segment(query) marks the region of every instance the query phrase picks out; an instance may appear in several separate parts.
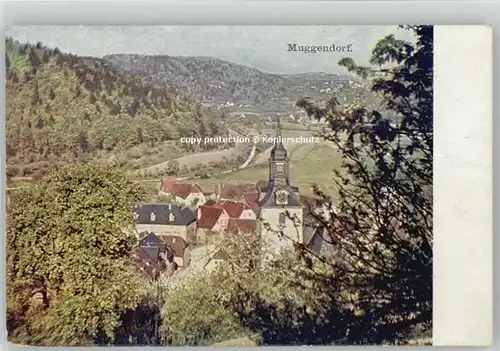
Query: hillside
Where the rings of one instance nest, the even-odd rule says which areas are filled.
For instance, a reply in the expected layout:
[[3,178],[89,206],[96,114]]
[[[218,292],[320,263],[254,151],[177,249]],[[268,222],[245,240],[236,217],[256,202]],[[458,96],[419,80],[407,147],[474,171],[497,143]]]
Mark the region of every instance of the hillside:
[[152,83],[170,87],[175,90],[183,93],[207,105],[219,107],[238,108],[247,108],[257,112],[261,111],[292,112],[295,108],[295,102],[306,96],[322,102],[336,93],[342,100],[343,96],[349,97],[359,82],[348,76],[323,73],[310,73],[287,75],[269,74],[252,67],[231,63],[217,58],[207,57],[179,57],[160,55],[154,56],[131,54],[115,54],[102,57],[119,71],[128,74],[145,78]]
[[129,77],[118,72],[104,60],[61,53],[57,48],[48,48],[39,43],[35,45],[23,44],[6,38],[6,82],[7,132],[6,141],[8,172],[11,176],[28,175],[34,171],[48,168],[60,163],[83,161],[93,158],[110,158],[135,148],[148,149],[183,136],[213,136],[227,133],[217,112],[205,110],[192,100],[183,95],[152,85],[137,77]]

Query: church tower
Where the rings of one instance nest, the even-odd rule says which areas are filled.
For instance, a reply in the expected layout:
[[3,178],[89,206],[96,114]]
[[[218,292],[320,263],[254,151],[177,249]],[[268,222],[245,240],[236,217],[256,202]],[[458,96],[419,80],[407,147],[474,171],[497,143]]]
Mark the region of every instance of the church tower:
[[284,146],[281,139],[281,126],[278,118],[276,129],[276,140],[269,159],[269,178],[267,188],[258,203],[260,210],[259,216],[262,222],[261,229],[261,233],[264,240],[270,243],[276,248],[280,248],[285,246],[291,245],[295,242],[303,243],[303,227],[302,229],[303,212],[302,205],[300,201],[298,188],[290,184],[289,173],[289,162],[287,151]]
[[275,183],[273,184],[289,185],[289,160],[287,155],[287,151],[284,147],[282,142],[280,121],[278,117],[276,129],[276,141],[274,146],[271,152],[269,160],[269,181]]

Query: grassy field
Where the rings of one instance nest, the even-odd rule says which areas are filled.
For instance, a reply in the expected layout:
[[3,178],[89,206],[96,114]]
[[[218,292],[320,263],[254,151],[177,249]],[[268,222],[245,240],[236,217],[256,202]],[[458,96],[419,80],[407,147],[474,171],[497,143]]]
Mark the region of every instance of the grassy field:
[[[334,169],[340,169],[341,161],[340,155],[338,151],[332,147],[320,144],[301,144],[289,155],[290,159],[290,180],[292,184],[298,186],[302,194],[307,195],[312,195],[311,185],[314,183],[330,195],[336,198],[337,194],[337,190],[332,179]],[[254,183],[260,180],[264,180],[268,178],[268,164],[262,164],[253,166],[227,174],[216,175],[209,179],[200,179],[195,181],[208,191],[213,191],[215,184],[220,182],[235,183]]]

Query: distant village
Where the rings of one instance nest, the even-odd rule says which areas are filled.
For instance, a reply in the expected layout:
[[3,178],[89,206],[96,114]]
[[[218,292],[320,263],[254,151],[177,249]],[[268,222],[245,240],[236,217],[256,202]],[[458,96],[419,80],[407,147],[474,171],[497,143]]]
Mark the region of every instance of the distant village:
[[[135,262],[147,279],[154,281],[165,275],[171,275],[186,269],[196,264],[197,268],[209,270],[224,262],[224,256],[218,249],[212,252],[200,262],[192,262],[199,259],[195,252],[216,242],[223,236],[257,235],[268,244],[270,249],[278,251],[297,243],[303,244],[317,255],[328,255],[334,252],[333,246],[324,240],[325,230],[316,219],[329,213],[330,205],[319,204],[317,200],[300,195],[298,187],[291,185],[289,179],[289,161],[286,149],[281,142],[274,145],[269,160],[269,175],[267,180],[261,180],[254,184],[216,184],[212,192],[204,192],[198,184],[166,179],[159,184],[159,195],[168,200],[161,203],[149,203],[139,204],[132,210],[135,223],[135,233],[138,243],[134,250]],[[279,126],[275,136],[281,137]]]

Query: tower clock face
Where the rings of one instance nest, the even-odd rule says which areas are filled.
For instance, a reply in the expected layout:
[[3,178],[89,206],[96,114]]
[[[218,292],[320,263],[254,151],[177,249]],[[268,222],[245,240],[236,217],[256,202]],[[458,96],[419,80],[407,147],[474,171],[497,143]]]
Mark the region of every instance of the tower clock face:
[[286,205],[288,201],[287,201],[288,199],[287,192],[283,190],[280,190],[276,192],[276,203],[280,205]]

